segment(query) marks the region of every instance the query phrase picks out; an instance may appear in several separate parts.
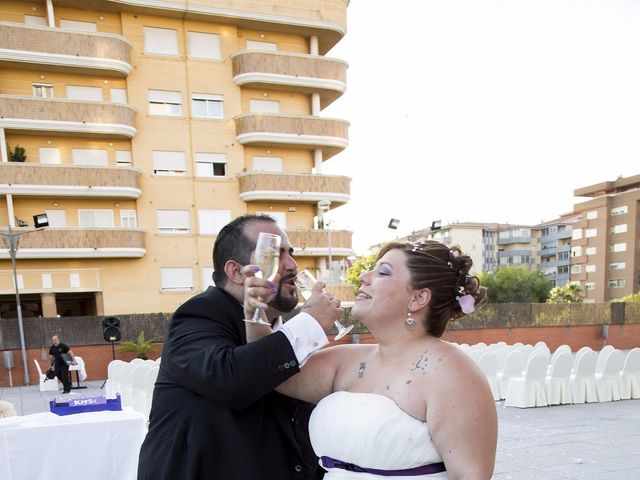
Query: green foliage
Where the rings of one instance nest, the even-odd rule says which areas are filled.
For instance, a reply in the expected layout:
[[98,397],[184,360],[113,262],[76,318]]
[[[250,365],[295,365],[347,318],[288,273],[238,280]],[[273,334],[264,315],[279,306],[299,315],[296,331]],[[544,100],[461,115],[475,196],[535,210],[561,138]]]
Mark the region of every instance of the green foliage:
[[346,279],[347,283],[354,285],[354,290],[358,291],[357,290],[360,286],[360,275],[364,272],[368,271],[374,268],[377,254],[372,254],[368,256],[359,257],[354,263],[352,267],[347,270],[347,277]]
[[570,282],[560,287],[555,287],[550,291],[547,303],[578,303],[583,302],[584,296],[579,282]]
[[639,291],[614,300],[616,302],[636,303],[640,303],[640,291]]
[[134,353],[137,357],[145,360],[148,358],[147,354],[155,349],[158,343],[161,343],[163,339],[159,337],[145,340],[144,331],[141,331],[136,342],[129,341],[121,342],[119,349],[123,352]]
[[7,149],[9,160],[15,162],[22,162],[26,161],[26,150],[18,145],[16,145],[15,150],[12,151],[7,144]]
[[480,281],[482,285],[488,288],[486,303],[544,303],[547,299],[552,286],[551,281],[547,279],[541,271],[530,271],[525,267],[519,267],[510,266],[501,268],[494,273],[484,273],[479,275]]

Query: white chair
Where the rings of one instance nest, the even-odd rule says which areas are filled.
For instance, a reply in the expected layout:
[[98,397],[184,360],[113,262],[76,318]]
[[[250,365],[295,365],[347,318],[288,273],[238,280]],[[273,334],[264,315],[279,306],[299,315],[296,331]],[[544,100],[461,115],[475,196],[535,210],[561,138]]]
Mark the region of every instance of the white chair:
[[116,359],[111,361],[108,366],[108,371],[107,380],[105,386],[105,393],[107,398],[111,399],[115,399],[117,395],[121,390],[121,381],[120,383],[121,374],[127,363],[121,360]]
[[500,400],[499,388],[497,378],[497,357],[494,352],[488,351],[481,356],[478,361],[478,365],[484,374],[489,384],[494,400],[496,401]]
[[135,364],[144,362],[144,360],[136,357],[136,358],[133,359],[128,363],[136,365]]
[[626,355],[620,375],[620,393],[621,399],[640,399],[640,348],[637,347],[630,350]]
[[574,360],[572,370],[572,374],[575,374],[576,368],[577,365],[582,355],[586,352],[594,351],[589,347],[587,346],[583,347],[581,347],[576,353],[574,357]]
[[535,352],[528,358],[525,375],[521,377],[509,379],[507,390],[505,397],[505,406],[511,406],[521,408],[548,406],[548,402],[545,389],[545,378],[547,366],[547,360],[544,354],[540,352]]
[[603,372],[605,365],[610,354],[615,350],[613,346],[609,345],[606,345],[598,352],[597,357],[595,373],[598,374]]
[[155,384],[158,374],[160,366],[155,366],[150,368],[147,374],[145,381],[146,399],[146,403],[144,413],[147,419],[149,418],[153,397],[153,393],[155,386]]
[[505,398],[508,385],[510,379],[522,376],[526,364],[524,354],[518,349],[511,349],[513,350],[506,355],[503,372],[498,372],[496,376],[498,381],[499,392],[500,400]]
[[547,347],[548,349],[546,342],[542,341],[538,341],[534,346],[534,348],[543,347]]
[[550,351],[546,344],[542,344],[542,345],[535,346],[530,354],[531,355],[534,353],[542,353],[545,357],[547,361],[547,365],[548,364],[550,363],[551,355]]
[[134,369],[131,378],[131,397],[130,406],[135,410],[141,413],[145,413],[147,400],[146,397],[147,390],[146,389],[146,377],[151,368],[155,367],[155,362],[151,361],[151,364],[144,362],[137,364]]
[[468,353],[469,357],[477,364],[482,356],[487,353],[489,353],[484,349],[486,348],[478,348]]
[[621,399],[620,394],[620,375],[624,361],[624,356],[622,351],[615,349],[608,354],[602,372],[595,372],[595,380],[597,396],[599,402],[617,401]]
[[156,364],[157,362],[158,366],[161,362],[161,357],[158,357],[155,361]]
[[556,355],[555,351],[551,362],[549,374],[546,377],[545,381],[547,397],[550,405],[571,404],[570,376],[573,362],[573,358],[571,352],[565,350]]
[[39,391],[43,392],[48,391],[52,392],[53,391],[57,392],[59,390],[58,381],[57,377],[53,379],[47,380],[45,374],[43,374],[41,367],[38,361],[34,358],[34,363],[35,363],[39,378]]
[[120,387],[121,401],[122,407],[132,407],[132,399],[133,395],[132,388],[132,377],[134,372],[138,365],[142,364],[143,360],[141,359],[133,359],[138,361],[127,362],[121,373],[120,380]]
[[[567,344],[563,344],[558,347],[553,353],[551,357],[551,361],[553,361],[554,357],[555,357],[564,352],[572,353],[571,347]],[[573,357],[572,355],[572,359],[573,361]]]
[[592,403],[597,402],[597,395],[594,376],[597,357],[596,352],[591,350],[584,351],[575,364],[575,372],[570,375],[570,383],[572,403]]

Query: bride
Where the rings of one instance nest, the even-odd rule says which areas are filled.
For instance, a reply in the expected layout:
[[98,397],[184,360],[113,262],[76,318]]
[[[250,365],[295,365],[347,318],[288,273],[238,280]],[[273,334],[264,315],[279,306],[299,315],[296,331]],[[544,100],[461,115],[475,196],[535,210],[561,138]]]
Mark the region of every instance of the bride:
[[[470,358],[455,346],[440,339],[449,321],[472,311],[485,294],[476,277],[468,276],[473,261],[456,247],[451,249],[435,241],[425,241],[414,244],[390,243],[381,249],[374,269],[361,275],[361,285],[352,310],[353,317],[361,321],[375,337],[377,344],[352,344],[329,347],[314,353],[299,372],[276,388],[281,393],[316,404],[309,426],[313,447],[327,473],[325,478],[335,480],[440,478],[489,479],[493,472],[497,438],[497,418],[495,404],[484,375]],[[245,318],[249,318],[267,291],[260,288],[262,280],[251,278],[245,283]],[[247,335],[250,340],[269,334],[270,330],[248,322]]]

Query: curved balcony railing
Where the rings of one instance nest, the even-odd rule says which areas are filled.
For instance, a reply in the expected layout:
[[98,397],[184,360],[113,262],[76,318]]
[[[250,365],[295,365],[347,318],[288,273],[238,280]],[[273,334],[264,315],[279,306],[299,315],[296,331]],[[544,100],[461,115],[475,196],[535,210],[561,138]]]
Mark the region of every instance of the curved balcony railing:
[[238,176],[239,184],[240,198],[245,201],[262,201],[267,200],[284,201],[289,200],[303,202],[315,203],[321,200],[329,200],[337,204],[343,204],[349,201],[350,193],[350,178],[342,176],[264,172],[256,172],[254,173],[243,173]]
[[319,93],[321,106],[323,109],[344,93],[346,89],[346,81],[347,63],[341,60],[314,55],[281,52],[241,51],[232,55],[234,81],[237,85],[254,88],[266,87],[276,89],[285,88],[289,91],[295,91],[308,94],[313,93]]
[[53,71],[72,68],[76,73],[105,75],[115,77],[127,77],[131,71],[130,52],[131,44],[126,38],[119,35],[88,32],[76,32],[46,27],[0,22],[0,64],[36,64],[39,70],[48,70]]
[[292,230],[287,229],[286,232],[292,246],[294,247],[296,255],[307,256],[328,256],[329,250],[329,234],[331,237],[331,252],[333,257],[346,257],[354,254],[352,247],[352,232],[345,230],[312,229]]
[[115,103],[6,95],[0,95],[0,126],[8,130],[31,131],[83,134],[98,136],[134,138],[136,131],[134,122],[136,111],[132,106]]

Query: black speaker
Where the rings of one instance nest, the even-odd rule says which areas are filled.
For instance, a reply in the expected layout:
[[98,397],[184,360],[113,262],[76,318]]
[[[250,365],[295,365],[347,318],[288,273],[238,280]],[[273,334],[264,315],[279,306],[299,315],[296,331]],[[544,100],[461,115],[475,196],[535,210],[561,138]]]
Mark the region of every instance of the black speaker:
[[108,342],[119,342],[121,338],[120,325],[120,321],[119,317],[113,316],[109,316],[102,319],[103,332],[104,340]]

